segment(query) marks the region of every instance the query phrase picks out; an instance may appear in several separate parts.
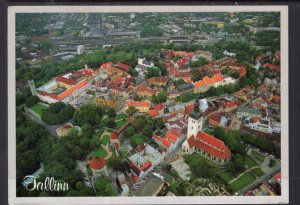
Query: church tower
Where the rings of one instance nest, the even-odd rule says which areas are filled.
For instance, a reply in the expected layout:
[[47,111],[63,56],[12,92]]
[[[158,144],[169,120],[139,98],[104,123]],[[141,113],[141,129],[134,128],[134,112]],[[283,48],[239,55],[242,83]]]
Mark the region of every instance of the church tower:
[[203,116],[199,108],[200,104],[198,97],[195,101],[194,105],[194,109],[193,110],[189,116],[188,121],[188,127],[187,138],[190,138],[193,134],[194,136],[194,138],[197,134],[199,130],[200,131],[202,130],[203,122]]

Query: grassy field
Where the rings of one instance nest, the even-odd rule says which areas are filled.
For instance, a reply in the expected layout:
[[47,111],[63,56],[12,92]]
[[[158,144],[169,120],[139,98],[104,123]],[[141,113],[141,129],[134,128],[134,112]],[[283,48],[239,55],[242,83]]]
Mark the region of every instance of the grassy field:
[[248,165],[249,169],[251,167],[257,166],[257,164],[251,157],[247,156],[245,156],[245,164]]
[[39,115],[41,115],[43,110],[46,109],[47,109],[47,107],[41,104],[37,103],[37,104],[31,107],[30,108],[30,109]]
[[109,142],[110,138],[110,136],[108,135],[104,135],[102,139],[101,140],[101,144],[105,145]]
[[264,155],[254,150],[252,150],[251,153],[252,156],[256,159],[262,162],[264,161],[265,157]]
[[217,174],[217,175],[224,180],[225,183],[227,183],[233,179],[234,179],[234,177],[231,173],[227,171],[224,171]]
[[100,147],[90,153],[90,156],[95,157],[107,157],[108,153],[107,153],[105,149],[104,151],[104,148],[100,146]]
[[122,159],[124,159],[128,158],[128,152],[126,151],[121,151],[120,154]]
[[128,118],[125,114],[119,114],[118,116],[117,114],[116,120],[124,120]]
[[254,173],[257,177],[263,176],[265,173],[259,168],[255,168],[257,169],[254,169],[250,172]]
[[229,185],[233,191],[233,192],[237,192],[238,191],[249,184],[255,180],[256,180],[255,176],[254,176],[250,173],[248,172],[246,173],[230,184]]
[[125,123],[126,125],[127,120],[125,119],[126,120],[121,120],[116,122],[116,129],[117,129],[121,128]]

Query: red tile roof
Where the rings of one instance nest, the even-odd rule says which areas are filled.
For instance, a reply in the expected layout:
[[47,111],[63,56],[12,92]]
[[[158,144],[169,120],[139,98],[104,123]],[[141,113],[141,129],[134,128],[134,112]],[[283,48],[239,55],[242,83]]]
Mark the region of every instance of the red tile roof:
[[105,159],[101,157],[97,157],[92,159],[89,161],[89,166],[93,169],[103,169],[101,168],[105,167],[106,163]]
[[184,77],[183,80],[187,83],[192,83],[191,77]]
[[164,138],[162,138],[158,136],[155,134],[153,136],[154,139],[162,143],[165,147],[169,148],[171,144],[169,141]]
[[125,64],[118,62],[120,63],[116,64],[116,66],[125,70],[127,70],[131,67],[127,64]]
[[144,101],[145,102],[141,101],[142,102],[138,101],[129,100],[128,99],[127,104],[128,107],[133,106],[148,107],[150,107],[151,103],[150,105],[150,102]]
[[94,72],[94,70],[90,68],[87,67],[82,70],[84,74],[85,75],[92,76]]
[[111,62],[106,62],[108,63],[103,63],[101,66],[101,68],[105,68],[103,69],[108,68],[109,68],[113,67],[113,63]]
[[194,104],[192,104],[185,107],[185,113],[187,114],[193,110],[194,106]]
[[231,152],[228,147],[224,144],[224,142],[212,136],[201,131],[199,131],[197,135],[197,137],[195,140],[194,136],[189,137],[188,142],[188,143],[191,148],[195,146],[214,156],[218,158],[222,158],[222,159],[231,157]]
[[171,132],[173,131],[168,131],[166,134],[165,139],[166,139],[170,142],[175,143],[177,140],[177,136],[173,133]]
[[77,80],[78,79],[84,75],[83,73],[79,72],[73,72],[72,74],[71,72],[72,78],[68,78],[63,76],[65,75],[60,75],[56,77],[56,81],[58,81],[64,83],[68,85],[76,85],[78,83]]
[[151,110],[149,111],[149,115],[152,117],[158,116],[159,115],[159,111],[156,109]]
[[221,73],[219,73],[215,74],[213,77],[209,78],[208,76],[203,77],[203,79],[199,81],[195,82],[194,86],[196,87],[194,88],[199,88],[206,85],[212,84],[216,82],[222,81],[223,79],[223,77]]
[[268,63],[264,64],[264,67],[269,68],[276,69],[280,69],[280,66]]
[[260,119],[259,117],[254,117],[253,120],[254,123],[258,122]]
[[237,106],[236,102],[235,101],[231,101],[231,102],[226,103],[226,108],[231,108]]
[[193,75],[189,72],[179,72],[175,74],[175,77],[180,77],[185,78],[190,77]]
[[113,131],[110,136],[110,139],[118,139],[119,137],[119,133],[115,131]]
[[246,67],[244,66],[242,67],[241,67],[236,71],[241,75],[239,76],[244,76],[246,73]]
[[171,128],[171,132],[177,136],[178,137],[180,137],[182,133],[180,129],[176,128]]
[[181,67],[185,64],[188,63],[189,58],[185,57],[186,58],[180,58],[182,59],[178,60],[176,64],[180,67]]
[[120,145],[119,147],[119,143],[115,143],[114,146],[116,151],[119,151]]
[[137,165],[132,162],[129,163],[131,164],[129,164],[132,170],[135,174],[135,175],[139,176],[141,172],[141,170],[136,166]]
[[149,161],[147,161],[147,162],[143,164],[140,168],[140,170],[145,171],[149,169],[152,165],[153,164]]
[[142,93],[146,93],[155,94],[159,91],[158,90],[150,88],[151,87],[145,86],[141,86],[140,88],[139,86],[138,92]]
[[273,180],[274,179],[277,181],[281,181],[281,173],[277,173],[277,174],[273,176]]
[[170,76],[175,76],[178,72],[177,68],[171,67],[167,69],[169,70],[168,71]]
[[163,77],[153,77],[147,80],[149,81],[147,82],[152,83],[166,83],[166,79]]

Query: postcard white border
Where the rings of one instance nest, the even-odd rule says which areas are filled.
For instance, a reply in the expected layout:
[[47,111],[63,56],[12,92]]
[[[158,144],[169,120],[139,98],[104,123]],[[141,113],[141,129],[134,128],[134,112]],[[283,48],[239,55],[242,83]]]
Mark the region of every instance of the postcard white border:
[[[275,203],[288,203],[289,199],[289,181],[288,134],[289,136],[288,127],[288,71],[288,6],[277,6],[262,5],[258,6],[12,6],[8,7],[8,163],[9,204],[88,204],[181,204],[252,204]],[[281,141],[281,152],[282,196],[218,196],[210,197],[206,196],[196,197],[111,197],[16,197],[16,185],[15,181],[16,171],[16,118],[15,89],[15,13],[58,13],[62,12],[69,13],[84,13],[103,12],[107,13],[120,12],[271,12],[269,11],[281,12],[281,104],[281,124],[282,128]]]

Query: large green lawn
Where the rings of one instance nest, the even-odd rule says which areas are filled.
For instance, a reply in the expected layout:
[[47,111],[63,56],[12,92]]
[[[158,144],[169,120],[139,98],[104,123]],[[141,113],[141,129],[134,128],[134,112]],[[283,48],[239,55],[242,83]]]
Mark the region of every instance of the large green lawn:
[[126,120],[121,120],[116,122],[116,129],[117,129],[121,128],[125,123],[126,125],[127,120],[125,119]]
[[255,176],[254,176],[250,173],[248,172],[246,173],[230,184],[229,185],[233,191],[233,192],[237,192],[238,191],[252,182],[256,180]]
[[257,166],[257,164],[252,158],[247,155],[245,157],[245,164],[249,166],[247,167],[250,168],[256,166]]
[[234,180],[234,177],[231,173],[227,171],[224,171],[217,174],[217,175],[224,180],[225,183],[227,183],[231,181],[233,178]]
[[39,115],[41,115],[44,109],[47,109],[47,107],[41,104],[37,103],[37,104],[31,107],[30,108],[30,109]]
[[257,169],[254,169],[250,172],[254,173],[257,177],[263,176],[265,173],[259,168],[255,168]]
[[252,150],[251,153],[252,157],[253,157],[257,160],[261,161],[262,163],[264,161],[265,157],[264,155],[254,150]]
[[109,142],[110,138],[110,136],[108,135],[104,135],[101,140],[101,144],[105,145]]
[[128,152],[126,151],[121,151],[120,154],[122,159],[124,159],[128,158]]
[[105,149],[101,146],[100,147],[90,153],[90,156],[93,157],[107,157],[108,154]]
[[119,114],[118,116],[117,114],[116,120],[124,120],[128,118],[125,114]]

